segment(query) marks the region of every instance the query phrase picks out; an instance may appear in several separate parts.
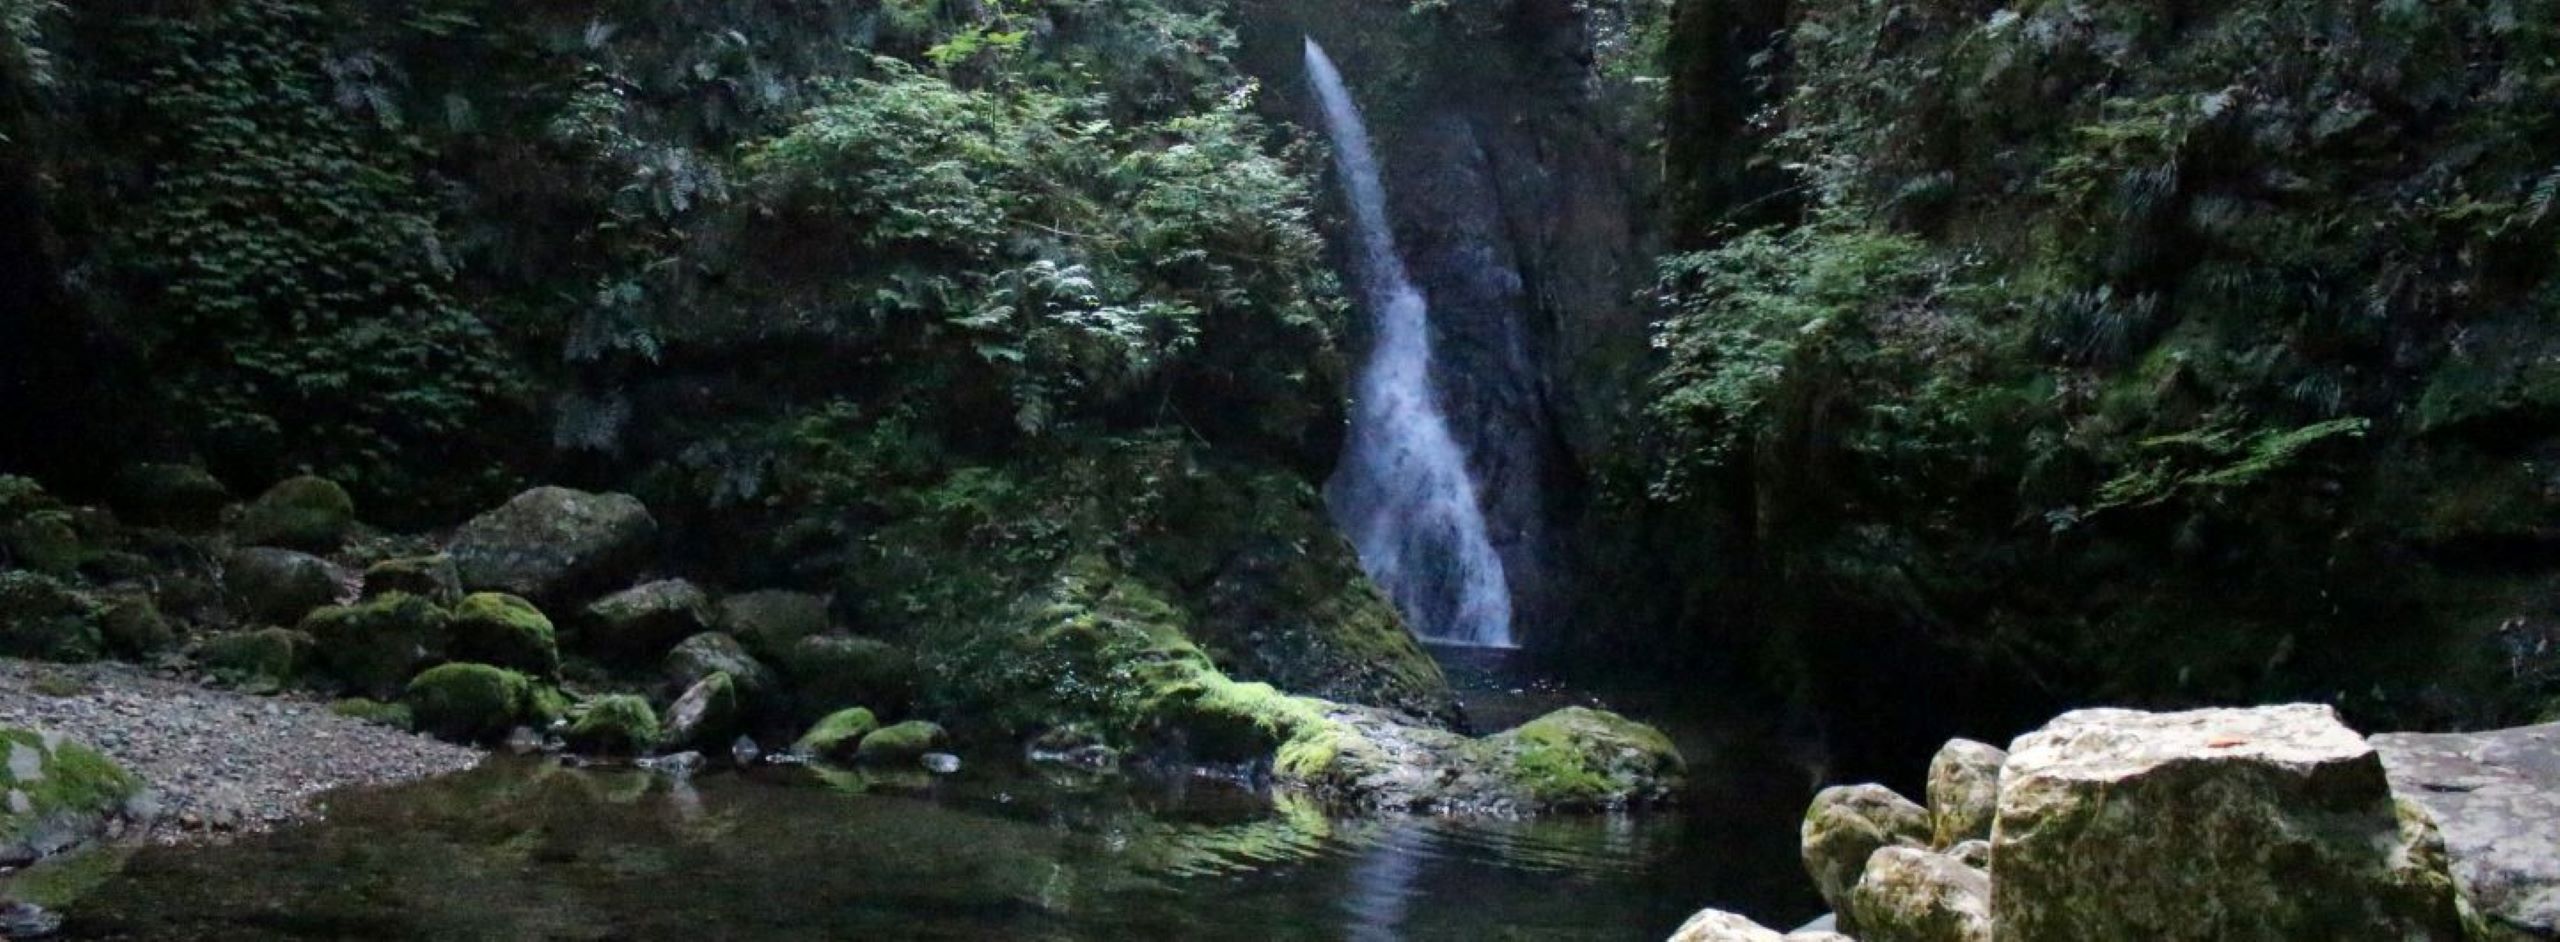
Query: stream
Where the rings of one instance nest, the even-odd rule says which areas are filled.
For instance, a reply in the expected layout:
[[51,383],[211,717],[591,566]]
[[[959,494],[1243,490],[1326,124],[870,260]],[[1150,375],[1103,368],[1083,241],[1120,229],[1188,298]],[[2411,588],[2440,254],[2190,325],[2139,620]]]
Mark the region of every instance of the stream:
[[[1795,858],[1795,825],[1809,785],[1774,742],[1730,732],[1750,724],[1693,707],[1662,718],[1692,758],[1692,786],[1682,807],[1627,814],[1496,821],[1331,816],[1308,799],[1201,777],[1042,772],[1002,756],[972,756],[959,775],[857,773],[790,767],[705,772],[685,781],[633,770],[569,769],[551,760],[502,758],[448,779],[335,796],[325,819],[219,846],[140,849],[66,908],[68,939],[691,939],[707,937],[965,939],[1491,939],[1660,940],[1698,907],[1713,905],[1790,926],[1816,913]],[[1439,650],[1481,724],[1490,726],[1590,694],[1514,673],[1508,651]]]

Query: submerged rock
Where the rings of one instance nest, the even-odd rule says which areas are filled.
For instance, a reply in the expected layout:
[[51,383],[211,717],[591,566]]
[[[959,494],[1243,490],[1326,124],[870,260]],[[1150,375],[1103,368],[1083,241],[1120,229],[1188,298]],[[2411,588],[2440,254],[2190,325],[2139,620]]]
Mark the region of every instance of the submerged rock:
[[237,539],[242,545],[279,547],[318,553],[334,552],[342,546],[356,523],[353,503],[346,491],[335,483],[319,477],[305,476],[280,481],[251,503],[243,512],[237,530]]
[[1930,822],[1927,810],[1879,784],[1828,787],[1816,795],[1800,828],[1802,861],[1822,899],[1840,916],[1843,927],[1854,934],[1857,930],[1850,895],[1876,851],[1886,847],[1927,848],[1930,836]]
[[2440,839],[2423,813],[2394,804],[2379,756],[2326,706],[2295,706],[2160,714],[2111,709],[2075,711],[2016,741],[2003,775],[1995,834],[1993,911],[2003,942],[2279,942],[2283,940],[2457,940],[2463,936]]
[[1957,738],[1944,745],[1929,765],[1927,780],[1927,799],[1933,830],[1932,847],[1945,848],[1965,841],[1990,838],[1997,807],[2000,771],[2008,756],[2005,751],[1986,744]]
[[139,780],[96,751],[64,737],[13,728],[0,728],[0,866],[20,866],[104,836],[116,822],[134,813],[144,788]]
[[352,580],[344,571],[328,561],[301,551],[270,547],[249,547],[232,552],[224,560],[222,575],[225,590],[237,602],[242,613],[253,619],[282,624],[296,623],[315,609],[339,602],[348,596]]
[[627,582],[647,556],[656,534],[656,523],[638,499],[618,494],[595,494],[547,486],[528,491],[464,524],[448,548],[466,590],[507,592],[548,604],[582,601],[573,597]]
[[686,580],[664,580],[628,588],[586,606],[573,641],[578,650],[608,660],[626,664],[651,664],[686,638],[708,631],[711,615],[710,598],[701,588]]
[[2469,734],[2390,734],[2371,737],[2396,795],[2427,810],[2441,829],[2455,882],[2477,919],[2475,942],[2560,939],[2560,723]]
[[1853,912],[1855,929],[1864,942],[1992,942],[1991,885],[1988,875],[1952,857],[1906,846],[1888,846],[1873,853],[1851,895],[1849,912]]

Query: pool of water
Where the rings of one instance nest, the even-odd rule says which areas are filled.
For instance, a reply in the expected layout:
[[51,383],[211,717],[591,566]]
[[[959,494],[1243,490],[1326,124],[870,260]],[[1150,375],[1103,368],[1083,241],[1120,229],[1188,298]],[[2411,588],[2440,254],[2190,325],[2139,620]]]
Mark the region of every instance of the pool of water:
[[[1623,815],[1500,821],[1338,817],[1301,798],[1210,779],[1045,775],[1002,757],[974,757],[959,776],[869,775],[778,767],[674,779],[632,770],[578,770],[541,760],[502,760],[450,779],[334,796],[325,820],[217,847],[147,848],[66,908],[65,937],[85,939],[1152,939],[1493,939],[1660,940],[1694,909],[1712,904],[1790,926],[1816,910],[1795,862],[1795,826],[1807,783],[1747,739],[1683,736],[1696,779],[1684,808]],[[1497,668],[1473,678],[1480,715],[1573,694],[1504,677]]]

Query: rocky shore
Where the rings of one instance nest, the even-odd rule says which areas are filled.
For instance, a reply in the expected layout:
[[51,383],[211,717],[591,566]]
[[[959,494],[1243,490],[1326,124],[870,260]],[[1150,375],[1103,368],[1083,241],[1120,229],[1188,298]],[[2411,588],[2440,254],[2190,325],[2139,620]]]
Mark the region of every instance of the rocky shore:
[[252,696],[158,676],[137,666],[109,663],[72,665],[0,660],[0,728],[26,728],[88,745],[131,772],[147,788],[138,822],[154,840],[175,841],[261,830],[323,811],[318,797],[333,789],[404,782],[472,768],[483,752],[331,713],[326,703],[286,696]]

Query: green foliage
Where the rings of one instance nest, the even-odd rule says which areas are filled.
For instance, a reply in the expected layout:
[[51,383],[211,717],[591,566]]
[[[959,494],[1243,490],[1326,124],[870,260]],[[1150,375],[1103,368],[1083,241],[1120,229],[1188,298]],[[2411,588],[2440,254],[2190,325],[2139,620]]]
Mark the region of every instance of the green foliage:
[[2132,506],[2154,506],[2174,499],[2209,500],[2221,492],[2245,488],[2288,466],[2304,451],[2332,437],[2362,437],[2372,423],[2359,417],[2323,422],[2291,430],[2261,430],[2249,434],[2225,425],[2148,439],[2138,444],[2145,457],[2142,465],[2101,485],[2095,510]]

